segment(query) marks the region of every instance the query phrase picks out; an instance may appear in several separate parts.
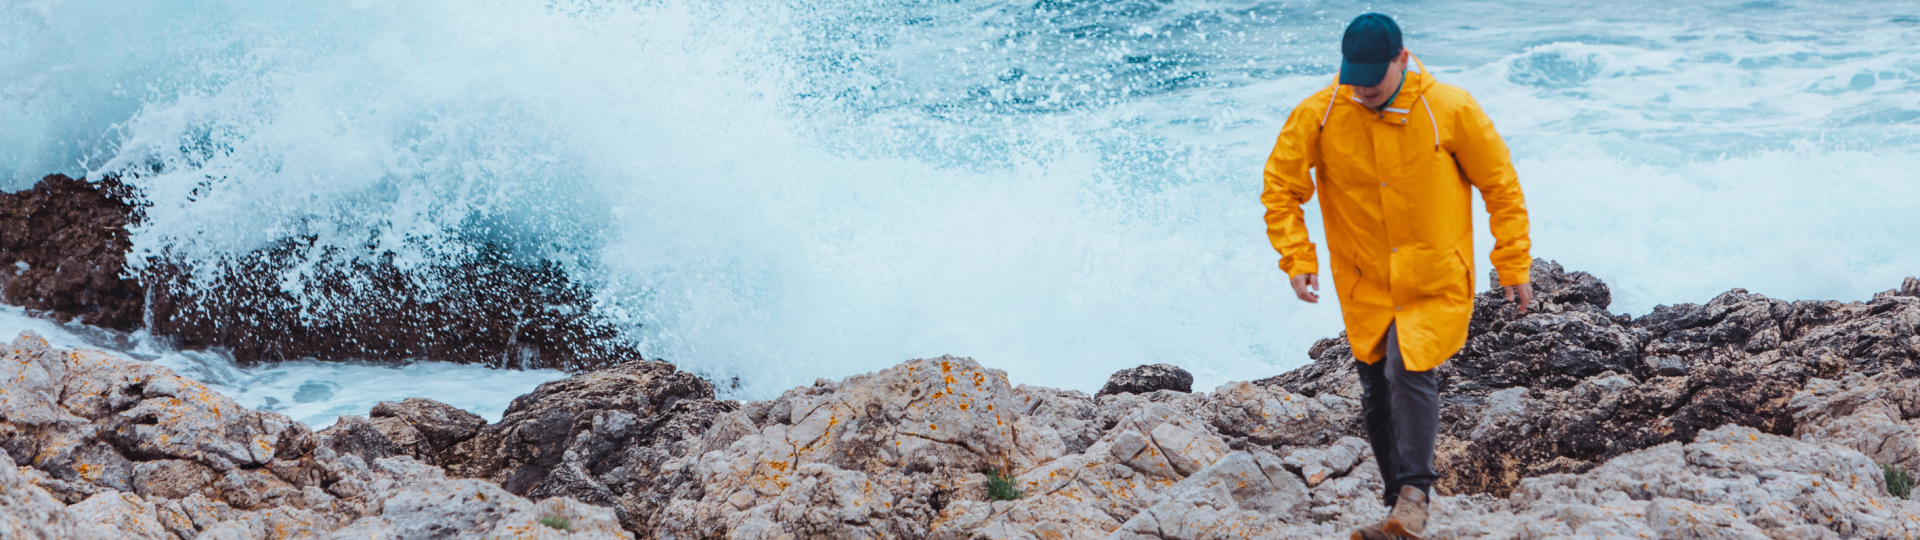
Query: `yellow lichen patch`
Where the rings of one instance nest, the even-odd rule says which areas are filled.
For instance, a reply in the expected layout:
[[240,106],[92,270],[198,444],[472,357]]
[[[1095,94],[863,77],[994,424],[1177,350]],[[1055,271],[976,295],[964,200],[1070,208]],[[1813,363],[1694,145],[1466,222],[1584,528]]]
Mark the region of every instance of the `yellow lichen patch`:
[[94,464],[80,464],[75,467],[83,481],[91,482],[96,480],[102,471],[102,467]]
[[933,431],[937,431],[938,427],[934,424],[929,424],[929,429]]
[[986,409],[990,412],[995,410],[993,404],[990,403],[986,405]]
[[773,461],[768,463],[768,467],[774,469],[774,470],[783,472],[787,469],[788,465],[785,461]]

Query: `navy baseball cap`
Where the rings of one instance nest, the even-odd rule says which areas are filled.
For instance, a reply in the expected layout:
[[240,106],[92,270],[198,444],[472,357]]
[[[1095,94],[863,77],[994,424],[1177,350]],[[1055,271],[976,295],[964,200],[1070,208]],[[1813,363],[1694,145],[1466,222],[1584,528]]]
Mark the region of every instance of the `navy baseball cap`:
[[1398,56],[1403,48],[1401,31],[1395,22],[1388,16],[1378,13],[1368,13],[1355,18],[1347,28],[1342,43],[1343,60],[1339,78],[1340,85],[1376,86],[1383,80],[1390,65]]

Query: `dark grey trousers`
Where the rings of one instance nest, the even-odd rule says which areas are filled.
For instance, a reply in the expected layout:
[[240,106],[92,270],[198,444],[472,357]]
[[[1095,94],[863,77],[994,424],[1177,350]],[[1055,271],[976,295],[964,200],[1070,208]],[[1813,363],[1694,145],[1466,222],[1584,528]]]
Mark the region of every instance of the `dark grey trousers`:
[[1438,380],[1433,370],[1421,372],[1407,370],[1400,349],[1395,325],[1390,325],[1385,337],[1386,358],[1372,365],[1356,362],[1363,391],[1364,425],[1385,483],[1384,503],[1390,507],[1396,503],[1401,486],[1409,484],[1427,493],[1438,476],[1433,467],[1434,449],[1439,418]]

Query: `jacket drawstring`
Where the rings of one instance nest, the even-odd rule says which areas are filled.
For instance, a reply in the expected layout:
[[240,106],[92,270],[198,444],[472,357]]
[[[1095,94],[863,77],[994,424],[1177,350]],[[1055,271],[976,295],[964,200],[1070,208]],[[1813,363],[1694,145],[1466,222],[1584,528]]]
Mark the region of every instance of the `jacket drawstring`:
[[1438,144],[1440,141],[1437,122],[1432,112],[1430,105],[1424,101],[1424,92],[1420,97],[1420,101],[1422,105],[1426,110],[1430,119],[1430,125],[1432,126],[1434,134],[1434,145],[1435,151],[1438,151]]
[[1330,116],[1330,113],[1339,92],[1339,88],[1336,87],[1330,96],[1326,110],[1323,114],[1323,118],[1319,126],[1319,131],[1324,131],[1325,124]]

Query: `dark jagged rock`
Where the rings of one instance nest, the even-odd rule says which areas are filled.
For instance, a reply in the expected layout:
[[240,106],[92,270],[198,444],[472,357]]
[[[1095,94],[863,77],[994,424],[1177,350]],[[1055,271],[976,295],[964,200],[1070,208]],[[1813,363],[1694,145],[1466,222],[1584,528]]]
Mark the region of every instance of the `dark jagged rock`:
[[738,409],[734,401],[716,401],[710,383],[664,362],[635,361],[540,385],[535,391],[514,400],[499,423],[485,426],[470,438],[434,458],[454,475],[495,481],[510,492],[536,499],[566,495],[592,504],[614,507],[628,530],[645,530],[672,498],[699,498],[699,485],[688,470],[667,467],[669,461],[687,456],[718,415]]
[[359,457],[363,462],[372,462],[379,459],[406,454],[407,449],[365,417],[348,415],[339,417],[334,425],[320,431],[322,446],[336,455],[350,455]]
[[[1605,311],[1611,296],[1604,283],[1583,272],[1565,272],[1558,264],[1536,259],[1531,277],[1537,298],[1526,315],[1519,314],[1497,287],[1477,296],[1467,346],[1440,368],[1443,407],[1438,457],[1444,473],[1438,487],[1447,492],[1508,494],[1522,478],[1554,473],[1581,473],[1612,457],[1673,441],[1690,442],[1703,430],[1734,424],[1788,436],[1796,429],[1787,401],[1812,378],[1832,378],[1843,373],[1876,374],[1890,371],[1909,378],[1919,374],[1920,347],[1912,328],[1920,319],[1920,302],[1904,294],[1909,284],[1864,303],[1821,301],[1785,302],[1735,289],[1703,305],[1660,306],[1637,320]],[[1310,396],[1328,392],[1355,400],[1361,394],[1345,335],[1317,343],[1310,352],[1314,363],[1259,383]]]
[[131,245],[126,229],[134,210],[121,196],[127,189],[112,178],[96,184],[56,174],[47,176],[29,190],[0,194],[0,299],[65,323],[77,317],[94,326],[123,331],[135,330],[141,325],[143,289],[137,282],[122,275],[126,254]]
[[[168,336],[185,348],[226,347],[240,364],[305,358],[391,362],[430,359],[517,369],[552,368],[576,372],[640,356],[620,340],[618,329],[590,312],[591,291],[570,279],[557,262],[518,259],[501,247],[482,245],[465,259],[406,272],[392,263],[393,254],[359,257],[336,248],[312,256],[308,240],[293,239],[240,257],[210,285],[188,282],[189,269],[177,264],[160,264],[141,278],[155,287],[152,306],[155,333]],[[295,296],[282,283],[282,276],[303,263],[312,267],[302,285],[304,296]]]
[[391,418],[405,423],[408,428],[418,433],[425,446],[418,448],[415,454],[428,457],[436,457],[447,452],[459,443],[471,439],[486,425],[486,421],[479,416],[444,403],[424,398],[408,398],[400,402],[379,402],[371,409],[370,416],[376,420]]
[[[512,250],[482,242],[473,243],[465,258],[409,270],[394,264],[393,255],[315,247],[311,238],[290,238],[251,253],[238,254],[221,269],[192,268],[178,260],[151,260],[139,275],[128,275],[125,257],[131,247],[127,226],[141,218],[139,193],[112,177],[93,183],[52,174],[28,190],[0,195],[0,299],[64,322],[78,317],[95,326],[123,332],[145,328],[184,349],[222,348],[241,364],[307,359],[400,362],[423,359],[511,368],[553,368],[577,372],[640,357],[613,324],[591,313],[592,293],[552,260],[516,255]],[[290,292],[284,277],[301,268],[300,295]],[[210,284],[189,281],[196,270],[217,275]]]
[[1185,393],[1192,393],[1193,375],[1181,368],[1168,364],[1153,364],[1122,370],[1113,374],[1096,396],[1119,394],[1144,394],[1162,390],[1170,390]]

